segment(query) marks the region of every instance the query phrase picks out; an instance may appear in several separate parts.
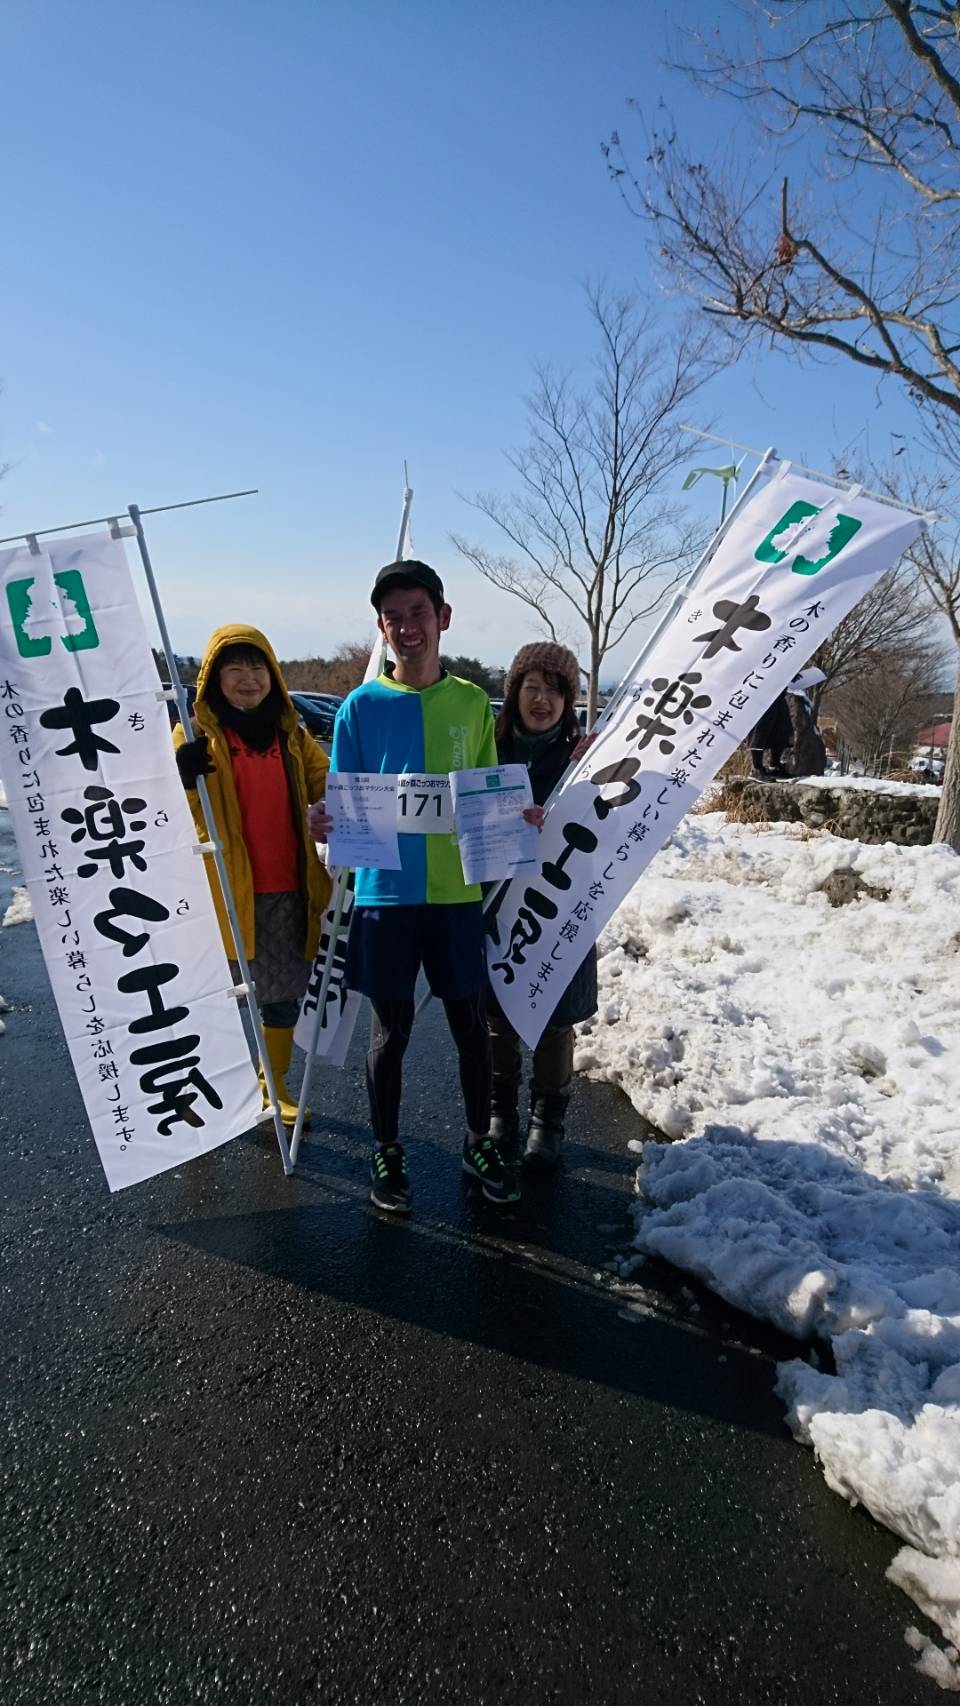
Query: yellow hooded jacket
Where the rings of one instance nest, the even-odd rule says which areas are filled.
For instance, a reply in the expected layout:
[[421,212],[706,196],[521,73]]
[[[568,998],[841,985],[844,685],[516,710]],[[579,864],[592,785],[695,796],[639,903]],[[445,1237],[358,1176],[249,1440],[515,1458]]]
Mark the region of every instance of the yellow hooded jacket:
[[[295,821],[303,841],[302,865],[307,901],[307,926],[303,957],[312,959],[317,950],[323,913],[331,893],[331,880],[319,859],[307,825],[307,806],[323,796],[329,761],[321,746],[301,727],[270,643],[255,627],[233,623],[217,629],[211,637],[199,669],[191,739],[199,732],[208,736],[210,760],[215,770],[206,780],[248,959],[256,955],[253,874],[244,840],[242,822],[225,732],[206,697],[212,683],[216,657],[225,647],[238,644],[254,646],[264,653],[285,702],[279,725],[285,747]],[[212,855],[204,861],[228,958],[235,954],[228,917]],[[208,839],[198,790],[190,789],[186,793],[201,842]],[[188,738],[178,722],[173,735],[175,749]]]

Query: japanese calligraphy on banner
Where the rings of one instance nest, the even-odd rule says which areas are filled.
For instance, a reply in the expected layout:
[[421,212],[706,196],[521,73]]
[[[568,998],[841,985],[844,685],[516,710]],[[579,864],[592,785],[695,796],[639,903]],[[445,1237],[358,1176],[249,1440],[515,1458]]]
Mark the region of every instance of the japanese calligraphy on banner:
[[[328,1065],[343,1066],[363,997],[346,988],[344,980],[348,936],[352,916],[354,896],[352,874],[345,874],[346,886],[341,914],[341,927],[334,944],[334,955],[315,1052]],[[330,948],[335,903],[332,899],[324,915],[317,953],[312,965],[294,1036],[296,1045],[310,1055],[313,1032],[326,961]]]
[[102,534],[55,541],[36,554],[24,546],[0,553],[0,768],[53,992],[110,1189],[144,1180],[226,1142],[260,1118],[261,1101],[201,858],[194,855],[195,832],[174,761],[168,717],[121,541]]
[[596,740],[548,810],[541,841],[541,876],[513,878],[487,912],[489,977],[501,1008],[528,1045],[535,1046],[563,991],[601,930],[699,794],[836,624],[918,536],[923,520],[913,513],[792,474],[785,463],[735,517],[705,571],[653,648]]

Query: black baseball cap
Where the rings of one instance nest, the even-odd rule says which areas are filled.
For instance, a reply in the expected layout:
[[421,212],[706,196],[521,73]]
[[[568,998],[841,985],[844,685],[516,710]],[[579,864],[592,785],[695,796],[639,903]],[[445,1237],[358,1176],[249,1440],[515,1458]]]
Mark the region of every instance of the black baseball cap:
[[435,570],[425,563],[415,559],[395,561],[381,568],[377,575],[371,595],[371,603],[379,611],[381,600],[388,587],[393,584],[404,584],[424,588],[433,600],[443,604],[445,600],[443,585]]

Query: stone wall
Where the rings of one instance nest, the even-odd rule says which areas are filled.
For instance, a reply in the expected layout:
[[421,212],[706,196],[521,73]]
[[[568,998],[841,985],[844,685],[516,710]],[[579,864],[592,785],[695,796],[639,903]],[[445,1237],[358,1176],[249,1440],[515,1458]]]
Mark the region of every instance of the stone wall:
[[828,779],[765,781],[747,777],[725,777],[719,792],[711,801],[713,808],[726,810],[742,821],[801,822],[812,828],[826,828],[837,836],[869,843],[891,842],[900,845],[925,845],[932,842],[940,796],[909,791],[889,792],[865,788],[831,787]]

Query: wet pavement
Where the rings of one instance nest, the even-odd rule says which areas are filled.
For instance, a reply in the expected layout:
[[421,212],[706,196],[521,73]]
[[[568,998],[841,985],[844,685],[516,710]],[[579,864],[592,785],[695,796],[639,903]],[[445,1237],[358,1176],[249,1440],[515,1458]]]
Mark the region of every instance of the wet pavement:
[[[420,1020],[409,1052],[403,1124],[417,1206],[412,1220],[396,1223],[368,1207],[362,1028],[345,1071],[315,1071],[313,1124],[294,1179],[284,1179],[272,1134],[252,1133],[179,1171],[113,1197],[107,1192],[70,1068],[32,924],[0,932],[0,990],[12,1004],[0,1050],[4,1472],[2,1705],[248,1703],[641,1703],[645,1706],[932,1706],[933,1686],[913,1673],[902,1630],[920,1617],[882,1577],[897,1542],[827,1490],[811,1454],[791,1442],[771,1387],[775,1360],[797,1348],[666,1267],[647,1264],[621,1284],[604,1267],[629,1245],[630,1141],[642,1135],[636,1114],[612,1086],[577,1083],[567,1155],[557,1180],[532,1186],[513,1212],[484,1207],[462,1180],[455,1064],[436,1006]],[[16,860],[5,812],[0,812],[0,909],[7,904]]]

